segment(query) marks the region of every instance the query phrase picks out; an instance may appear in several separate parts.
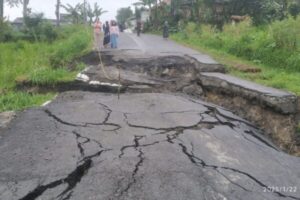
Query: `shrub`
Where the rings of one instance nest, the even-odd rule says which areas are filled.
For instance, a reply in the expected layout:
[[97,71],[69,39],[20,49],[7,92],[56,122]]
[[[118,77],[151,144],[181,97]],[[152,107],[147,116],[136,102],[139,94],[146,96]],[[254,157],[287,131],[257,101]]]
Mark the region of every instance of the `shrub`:
[[5,21],[1,21],[0,19],[0,42],[4,42],[11,41],[13,38],[13,30],[9,23]]
[[44,20],[42,14],[33,14],[32,16],[28,17],[25,18],[25,26],[23,31],[24,35],[22,39],[24,39],[30,41],[42,41],[53,42],[58,36],[56,29],[51,23]]
[[289,7],[289,11],[290,15],[294,17],[295,19],[300,13],[300,4],[293,2],[295,3],[292,3]]
[[74,59],[75,58],[83,54],[88,47],[90,46],[91,42],[90,32],[88,31],[83,27],[82,26],[82,30],[72,35],[62,43],[58,43],[55,47],[54,51],[53,52],[49,58],[51,66],[55,68],[58,68],[64,66]]
[[299,50],[300,30],[300,20],[289,19],[281,21],[278,21],[272,24],[270,30],[273,37],[275,39],[276,45],[278,48],[282,48],[288,51],[292,51]]

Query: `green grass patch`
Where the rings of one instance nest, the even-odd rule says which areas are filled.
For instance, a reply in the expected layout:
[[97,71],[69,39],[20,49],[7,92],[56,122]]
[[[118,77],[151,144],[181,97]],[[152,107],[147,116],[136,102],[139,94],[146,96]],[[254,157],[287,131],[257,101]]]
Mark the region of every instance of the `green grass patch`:
[[[195,33],[195,24],[189,24],[183,32],[172,34],[171,38],[176,41],[182,44],[203,52],[210,54],[215,59],[226,66],[230,74],[268,86],[290,91],[300,95],[300,34],[296,34],[299,30],[300,19],[297,21],[293,19],[289,19],[281,22],[277,22],[265,27],[253,27],[250,22],[245,22],[236,26],[226,25],[223,32],[217,32],[208,26],[201,26],[201,33]],[[254,73],[250,72],[245,72],[239,70],[239,66],[245,66],[251,68],[260,69],[261,72]],[[285,30],[280,29],[285,27]],[[286,29],[288,27],[291,29]]]
[[26,94],[26,92],[15,92],[16,85],[25,82],[29,82],[34,85],[39,86],[54,86],[59,83],[63,83],[73,81],[77,73],[85,67],[82,63],[74,63],[75,59],[83,55],[92,49],[92,36],[91,29],[84,26],[69,26],[58,29],[58,39],[51,43],[45,42],[36,42],[20,41],[4,43],[0,43],[0,92],[1,96],[0,103],[1,104],[0,111],[15,109],[15,110],[26,108],[29,106],[37,105],[53,96],[53,94]]
[[32,94],[25,92],[14,92],[12,91],[10,92],[0,96],[0,112],[11,110],[19,110],[35,106],[39,106],[41,105],[48,100],[53,98],[55,95],[54,93],[40,94]]

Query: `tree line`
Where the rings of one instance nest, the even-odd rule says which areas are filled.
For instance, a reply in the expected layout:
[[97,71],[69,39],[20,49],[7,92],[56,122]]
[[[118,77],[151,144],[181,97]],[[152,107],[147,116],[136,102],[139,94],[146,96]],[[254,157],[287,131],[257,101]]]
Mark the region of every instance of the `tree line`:
[[[62,5],[61,0],[57,0],[56,3],[55,8],[55,13],[57,24],[58,27],[60,24],[60,8],[62,8],[67,12],[67,16],[74,24],[83,23],[89,22],[90,24],[92,23],[94,18],[98,18],[107,11],[103,10],[98,4],[99,3],[94,3],[94,5],[93,6],[85,0],[82,2],[84,3],[78,3],[74,6],[70,4]],[[0,21],[4,21],[4,4],[6,4],[10,6],[11,7],[22,5],[23,9],[23,19],[27,18],[31,12],[31,8],[28,8],[29,2],[31,0],[0,0]]]
[[[168,1],[158,0],[139,0],[133,5],[136,7],[135,14],[138,19],[140,10],[147,9],[150,13],[150,18],[147,25],[153,28],[160,26],[166,19],[172,26],[178,26],[179,22],[186,22],[191,21],[197,23],[195,24],[207,23],[217,27],[218,29],[222,29],[224,23],[229,22],[232,16],[248,16],[251,18],[254,25],[259,25],[269,23],[276,20],[282,20],[286,18],[290,15],[296,18],[300,12],[300,0],[172,0]],[[124,17],[135,16],[129,7],[118,10],[118,15],[124,22]]]

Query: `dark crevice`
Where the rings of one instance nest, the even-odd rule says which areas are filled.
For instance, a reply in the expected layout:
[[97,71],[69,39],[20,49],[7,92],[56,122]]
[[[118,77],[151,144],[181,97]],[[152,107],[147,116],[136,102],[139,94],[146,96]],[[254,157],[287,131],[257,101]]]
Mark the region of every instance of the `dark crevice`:
[[107,105],[100,103],[99,102],[100,105],[104,107],[104,108],[107,112],[107,115],[103,122],[103,124],[106,124],[108,121],[111,115],[112,111]]
[[[218,173],[219,171],[218,169],[228,170],[233,172],[236,173],[241,174],[247,177],[256,183],[263,188],[268,188],[268,186],[250,174],[237,169],[232,168],[213,165],[209,165],[201,159],[194,155],[193,152],[189,153],[186,146],[181,143],[177,144],[181,147],[183,153],[188,157],[191,162],[197,166],[199,166],[199,165],[204,168],[209,168],[217,171]],[[273,193],[278,195],[278,196],[286,198],[288,197],[293,199],[300,200],[300,198],[283,194],[281,192],[273,191]]]
[[61,193],[56,197],[62,197],[66,194],[69,193],[67,196],[71,195],[70,194],[69,192],[73,190],[92,166],[92,161],[93,160],[89,159],[85,161],[80,165],[65,178],[63,179],[57,180],[45,185],[41,185],[39,186],[35,189],[19,200],[34,200],[36,199],[43,194],[46,190],[55,188],[63,184],[67,184],[67,188]]
[[271,143],[267,141],[257,134],[250,130],[245,130],[247,131],[243,131],[247,134],[250,135],[258,140],[267,146],[277,151],[281,151],[279,149],[274,146],[275,145],[269,144]]
[[[90,142],[90,139],[86,137],[84,137],[79,134],[75,131],[72,131],[72,133],[76,136],[77,146],[79,150],[82,157],[84,157],[85,154],[84,151],[83,145]],[[80,139],[84,139],[84,141],[82,142],[80,142]]]
[[122,128],[120,125],[113,123],[107,123],[106,121],[110,115],[110,114],[107,115],[104,121],[105,122],[97,123],[86,123],[82,125],[80,124],[76,124],[68,122],[65,121],[61,119],[52,113],[50,110],[47,109],[43,111],[48,114],[47,115],[52,118],[56,121],[60,123],[68,126],[77,127],[88,127],[89,125],[98,126],[112,126],[117,128],[110,130],[106,130],[109,131],[116,131]]
[[135,166],[135,167],[132,173],[131,178],[132,179],[127,185],[120,193],[120,196],[124,195],[124,193],[128,192],[128,191],[132,186],[133,185],[136,183],[136,176],[145,159],[143,151],[142,152],[141,147],[138,151],[139,153],[138,157],[139,159]]
[[218,170],[215,170],[221,175],[232,184],[242,189],[247,192],[253,192],[251,191],[239,184],[233,181],[228,177],[224,174]]
[[128,117],[126,113],[124,113],[125,121],[129,127],[136,128],[152,130],[159,131],[166,131],[166,133],[169,132],[184,129],[182,130],[188,129],[192,129],[197,128],[198,125],[201,124],[202,119],[197,123],[195,125],[187,126],[179,126],[168,128],[156,128],[145,126],[130,124],[128,120]]
[[144,144],[140,144],[139,141],[147,136],[134,136],[134,141],[133,139],[134,144],[132,145],[128,145],[124,146],[120,149],[121,153],[119,154],[119,158],[122,158],[124,156],[125,152],[126,149],[129,148],[134,148],[136,151],[138,147],[143,147],[152,146],[159,143],[159,141],[156,141],[152,143]]
[[78,127],[83,127],[80,125],[67,122],[64,121],[59,118],[50,111],[47,109],[44,110],[47,115],[52,118],[56,120],[54,121],[57,121],[62,124],[69,126]]
[[97,152],[94,154],[84,157],[80,162],[85,162],[86,160],[93,159],[93,158],[101,156],[102,153],[113,150],[111,149],[104,149],[102,150],[101,150]]

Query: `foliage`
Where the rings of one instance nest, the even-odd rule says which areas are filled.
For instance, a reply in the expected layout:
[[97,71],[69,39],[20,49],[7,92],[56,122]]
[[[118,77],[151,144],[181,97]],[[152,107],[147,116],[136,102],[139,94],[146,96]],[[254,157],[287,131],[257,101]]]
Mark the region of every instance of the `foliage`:
[[[85,23],[87,19],[86,18],[85,14],[87,14],[87,16],[89,19],[89,23],[91,24],[93,20],[93,18],[98,18],[103,14],[107,12],[108,11],[105,11],[101,8],[99,6],[96,2],[94,5],[94,6],[93,10],[91,6],[88,2],[87,7],[85,12],[85,4],[83,3],[79,3],[74,6],[70,5],[72,4],[61,5],[69,15],[69,17],[72,20],[73,24],[80,24]],[[88,13],[85,13],[86,12]]]
[[295,19],[300,13],[300,3],[297,3],[296,2],[292,3],[289,7],[289,12]]
[[10,22],[2,21],[0,19],[0,42],[5,42],[9,41],[13,39],[13,30],[9,23]]
[[54,97],[55,95],[54,93],[38,94],[32,94],[25,92],[10,92],[3,95],[0,95],[0,112],[6,111],[9,110],[18,110],[23,109],[34,106],[39,106],[46,101]]
[[108,12],[102,9],[104,8],[100,8],[98,4],[96,3],[94,4],[94,8],[93,12],[96,18],[98,18],[105,13],[106,13]]
[[[50,44],[46,42],[31,42],[18,40],[14,42],[0,43],[0,95],[0,110],[21,109],[29,106],[38,105],[53,96],[53,94],[40,95],[35,93],[31,94],[24,92],[16,92],[17,80],[19,84],[25,81],[35,85],[47,85],[52,86],[58,83],[63,82],[72,81],[78,71],[82,69],[82,66],[70,69],[68,67],[68,62],[83,54],[88,50],[91,49],[92,43],[91,30],[83,26],[68,26],[57,29],[58,35],[57,39]],[[58,64],[53,67],[50,62],[52,58],[62,52],[62,56],[59,55]]]
[[84,51],[90,47],[91,39],[91,37],[87,37],[87,35],[90,35],[89,31],[82,27],[82,30],[78,31],[78,33],[70,36],[63,42],[59,43],[54,47],[56,47],[52,53],[49,57],[49,59],[50,63],[53,68],[58,68],[61,66],[65,66],[75,58],[81,56],[81,55],[86,52]]
[[290,90],[300,94],[300,84],[299,86],[300,78],[300,19],[289,18],[282,21],[278,21],[274,22],[268,26],[262,26],[258,27],[252,26],[251,21],[245,21],[235,26],[229,25],[225,25],[223,32],[218,32],[209,26],[207,25],[201,27],[201,35],[195,32],[196,25],[193,23],[188,23],[184,30],[174,36],[176,40],[193,46],[194,47],[200,47],[217,50],[252,62],[263,66],[268,72],[267,76],[262,75],[257,79],[264,83],[264,81],[273,86],[281,88],[286,88],[287,86]]
[[43,14],[33,14],[33,15],[25,17],[25,28],[22,32],[24,33],[23,39],[31,41],[45,41],[50,42],[54,41],[57,37],[57,33],[56,30],[51,23],[43,19]]
[[81,9],[83,5],[84,4],[79,3],[74,6],[70,5],[72,4],[61,5],[61,7],[65,9],[65,10],[69,15],[69,16],[72,20],[73,24],[77,24],[85,22],[84,21],[84,17],[82,11],[81,13],[82,9]]
[[133,16],[133,12],[130,7],[126,7],[128,8],[120,8],[117,12],[117,14],[116,18],[118,22],[119,23],[123,25],[125,25],[125,22],[130,18]]

